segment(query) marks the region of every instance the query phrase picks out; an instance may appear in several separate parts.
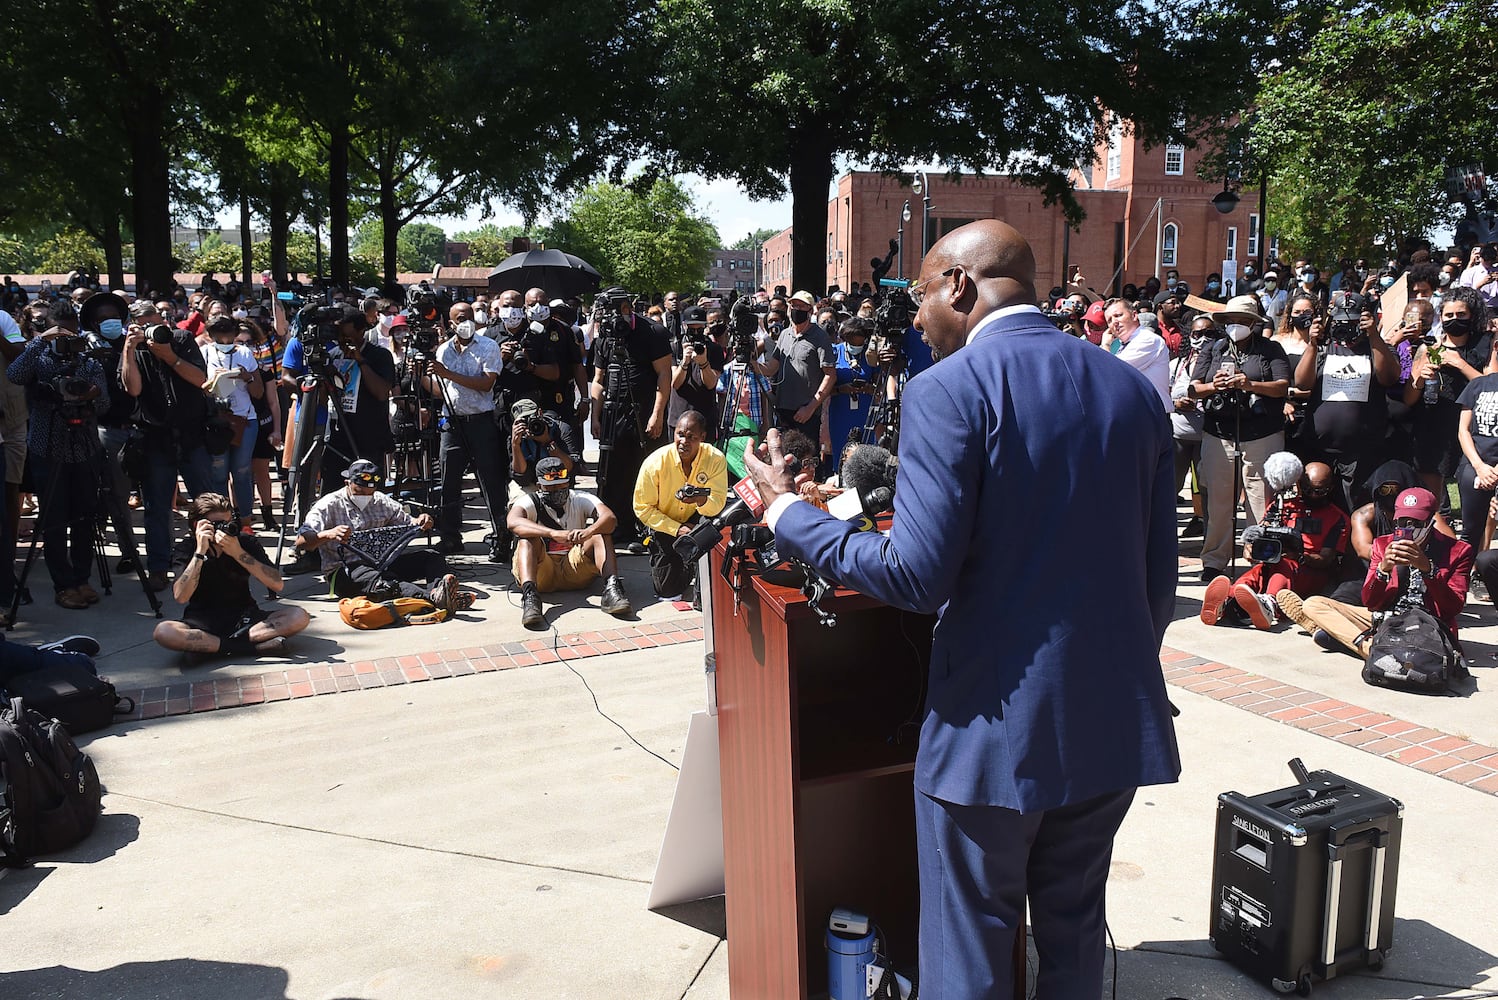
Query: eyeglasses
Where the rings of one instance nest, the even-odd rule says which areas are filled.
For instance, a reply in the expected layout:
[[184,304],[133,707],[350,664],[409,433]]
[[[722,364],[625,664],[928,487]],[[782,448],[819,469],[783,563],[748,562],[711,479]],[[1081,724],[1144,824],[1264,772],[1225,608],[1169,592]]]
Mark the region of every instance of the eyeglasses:
[[538,474],[538,481],[548,483],[564,483],[570,480],[570,473],[564,468],[556,468]]
[[907,292],[913,303],[919,306],[924,296],[923,286],[951,275],[958,270],[964,267],[964,265],[956,265],[932,277],[916,283],[907,288]]

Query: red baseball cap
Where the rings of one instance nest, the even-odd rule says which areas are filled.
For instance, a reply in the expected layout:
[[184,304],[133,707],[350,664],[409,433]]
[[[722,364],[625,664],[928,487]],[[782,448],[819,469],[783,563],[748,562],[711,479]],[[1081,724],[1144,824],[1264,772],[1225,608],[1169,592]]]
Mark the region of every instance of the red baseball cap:
[[1431,522],[1438,508],[1437,498],[1429,490],[1419,487],[1411,487],[1401,492],[1396,499],[1393,516],[1397,519],[1406,517],[1417,518],[1424,522]]
[[402,314],[397,314],[392,316],[389,323],[390,328],[407,326],[407,318]]
[[1084,320],[1088,323],[1096,327],[1102,327],[1106,326],[1105,313],[1105,305],[1100,301],[1092,304],[1088,309],[1084,315]]

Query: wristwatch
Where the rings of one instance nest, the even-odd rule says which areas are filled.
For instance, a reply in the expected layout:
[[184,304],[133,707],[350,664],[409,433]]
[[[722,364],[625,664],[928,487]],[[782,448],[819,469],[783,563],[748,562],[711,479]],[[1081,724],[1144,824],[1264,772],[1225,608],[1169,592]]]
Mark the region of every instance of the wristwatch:
[[206,554],[199,552],[195,552],[193,556],[193,560],[198,560],[206,562]]

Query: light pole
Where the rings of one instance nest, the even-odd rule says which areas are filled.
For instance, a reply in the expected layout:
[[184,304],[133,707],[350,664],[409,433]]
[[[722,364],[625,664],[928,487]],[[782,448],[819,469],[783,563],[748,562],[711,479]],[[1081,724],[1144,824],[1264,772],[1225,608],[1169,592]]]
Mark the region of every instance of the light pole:
[[928,248],[929,217],[931,206],[929,179],[927,173],[923,170],[916,170],[911,185],[912,192],[922,198],[921,257],[922,264]]
[[903,260],[904,248],[903,235],[905,223],[911,220],[911,212],[908,198],[904,203],[901,214],[901,221],[897,231],[898,251],[898,264],[897,277],[903,280],[904,276]]

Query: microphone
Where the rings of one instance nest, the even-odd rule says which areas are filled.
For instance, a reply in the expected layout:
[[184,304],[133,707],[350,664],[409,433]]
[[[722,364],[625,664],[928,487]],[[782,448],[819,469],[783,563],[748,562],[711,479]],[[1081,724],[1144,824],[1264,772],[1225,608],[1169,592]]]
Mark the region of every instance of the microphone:
[[723,530],[737,525],[756,521],[763,515],[765,507],[758,491],[747,476],[732,487],[737,497],[714,517],[701,521],[691,532],[674,540],[674,550],[687,566],[693,565],[718,542]]
[[1297,456],[1288,452],[1278,452],[1266,457],[1263,466],[1263,478],[1266,486],[1273,495],[1281,494],[1293,488],[1299,483],[1304,471],[1303,464]]
[[[844,461],[841,474],[841,480],[846,489],[858,495],[864,512],[871,516],[889,508],[895,491],[898,472],[898,460],[887,448],[861,443],[851,451]],[[887,491],[888,496],[884,496],[880,491]]]

